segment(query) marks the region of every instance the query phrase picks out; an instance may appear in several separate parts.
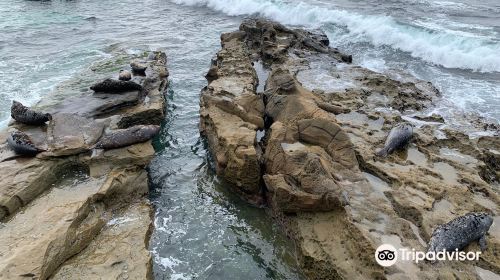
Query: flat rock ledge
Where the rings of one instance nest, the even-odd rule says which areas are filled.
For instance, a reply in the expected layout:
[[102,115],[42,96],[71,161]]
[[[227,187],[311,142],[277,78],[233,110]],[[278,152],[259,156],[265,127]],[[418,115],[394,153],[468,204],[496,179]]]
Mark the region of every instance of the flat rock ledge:
[[[441,95],[433,85],[404,73],[392,71],[382,74],[352,64],[352,57],[330,47],[327,36],[319,31],[291,29],[275,22],[262,19],[249,19],[242,22],[239,30],[221,35],[222,48],[214,58],[207,75],[208,84],[201,93],[200,130],[207,140],[217,173],[231,184],[233,190],[252,203],[268,206],[271,214],[297,246],[299,264],[306,279],[488,279],[487,275],[500,274],[499,158],[500,144],[497,131],[482,131],[485,126],[480,120],[471,120],[472,129],[482,130],[481,137],[473,138],[447,124],[442,117],[425,113]],[[426,263],[398,262],[392,267],[384,268],[375,263],[374,252],[383,243],[425,251],[434,227],[471,211],[484,211],[493,215],[495,221],[487,237],[488,247],[477,262],[450,262]],[[406,152],[395,153],[384,159],[374,154],[382,147],[391,128],[404,121],[414,124],[414,138]],[[464,250],[478,251],[478,245],[474,243]]]
[[[37,146],[46,150],[35,157],[19,157],[5,145],[0,146],[0,231],[0,279],[152,279],[152,260],[148,249],[149,239],[152,229],[152,208],[147,198],[148,184],[147,166],[154,155],[154,151],[151,140],[121,148],[99,151],[91,149],[101,136],[114,130],[141,124],[160,124],[164,117],[165,100],[164,92],[168,83],[168,72],[166,68],[166,55],[161,52],[152,52],[146,61],[148,66],[145,76],[133,76],[133,81],[141,85],[143,89],[119,94],[94,93],[89,91],[78,94],[67,94],[47,106],[39,105],[54,116],[47,126],[33,127],[11,122],[8,128],[0,133],[0,139],[3,144],[9,131],[16,128],[27,133]],[[96,81],[88,81],[87,88]]]

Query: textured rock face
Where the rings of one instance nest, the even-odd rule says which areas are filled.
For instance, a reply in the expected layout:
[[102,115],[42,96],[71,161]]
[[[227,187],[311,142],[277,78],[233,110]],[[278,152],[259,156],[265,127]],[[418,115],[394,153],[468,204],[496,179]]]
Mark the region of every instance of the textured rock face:
[[90,119],[67,113],[55,114],[47,129],[48,154],[55,156],[62,156],[82,153],[83,152],[89,150],[92,145],[96,143],[101,136],[104,128],[103,124]]
[[149,255],[147,248],[149,242],[147,238],[151,229],[151,224],[150,220],[151,208],[148,202],[144,199],[138,203],[131,204],[131,206],[119,211],[117,217],[111,219],[103,228],[100,234],[80,253],[63,264],[50,279],[72,279],[77,275],[79,279],[150,279],[151,271],[147,271],[151,267]]
[[[498,134],[474,139],[457,130],[439,116],[428,117],[425,111],[440,94],[430,83],[418,80],[404,73],[389,72],[381,74],[350,64],[353,58],[329,47],[324,34],[291,29],[270,21],[252,19],[243,21],[239,31],[222,35],[222,54],[244,65],[260,59],[270,72],[262,96],[265,110],[242,116],[243,110],[226,110],[224,117],[217,118],[217,126],[203,124],[210,112],[219,106],[216,102],[207,102],[213,92],[209,86],[227,83],[216,62],[206,75],[210,85],[202,92],[202,132],[208,136],[209,146],[217,165],[223,165],[230,150],[224,145],[210,143],[227,143],[228,134],[219,133],[230,126],[231,139],[251,134],[260,128],[253,127],[248,134],[238,131],[232,119],[239,119],[242,125],[250,116],[265,119],[264,136],[258,138],[252,148],[260,165],[249,171],[250,165],[239,164],[231,173],[218,172],[223,176],[241,184],[248,174],[262,174],[264,197],[273,215],[295,242],[298,249],[298,260],[307,279],[476,279],[481,268],[500,275],[498,214],[500,202],[498,191],[498,155],[500,151]],[[400,262],[389,268],[378,266],[374,258],[375,249],[383,243],[424,251],[434,228],[468,212],[486,212],[493,216],[494,222],[486,238],[489,246],[478,262],[448,262],[440,264]],[[414,140],[405,152],[394,153],[385,158],[377,157],[375,152],[382,148],[389,130],[404,120],[414,126]],[[231,89],[242,88],[249,83],[247,77],[232,74]],[[471,116],[469,130],[490,128]],[[224,102],[226,108],[238,107],[232,94]],[[474,243],[464,249],[475,251],[480,248]],[[233,65],[233,73],[240,72]]]
[[339,182],[339,176],[354,174],[358,166],[350,140],[330,115],[319,109],[317,104],[310,93],[300,86],[289,72],[279,69],[272,72],[267,81],[266,103],[266,114],[275,121],[270,128],[263,159],[266,167],[265,183],[270,194],[269,198],[276,207],[284,212],[311,211],[329,211],[348,203],[343,187]]
[[234,185],[237,192],[256,203],[260,203],[260,153],[256,141],[256,131],[265,127],[263,118],[264,106],[262,99],[256,93],[257,77],[246,49],[241,39],[236,36],[222,36],[222,42],[224,49],[218,53],[209,74],[217,79],[211,81],[202,93],[200,103],[200,127],[201,131],[206,137],[214,159],[217,173]]
[[[152,225],[151,208],[145,197],[148,191],[148,178],[145,168],[155,153],[150,141],[104,151],[91,151],[91,147],[102,137],[103,133],[137,124],[159,124],[163,116],[163,92],[167,84],[166,55],[155,52],[148,61],[148,70],[144,76],[134,78],[142,87],[142,92],[113,94],[102,100],[91,93],[65,98],[60,103],[45,107],[52,113],[53,118],[46,127],[30,127],[13,122],[11,126],[26,132],[36,144],[47,150],[36,157],[20,157],[12,153],[6,146],[2,147],[0,194],[0,218],[4,223],[0,228],[0,279],[151,279],[151,260],[147,247]],[[132,94],[136,96],[133,103],[119,103]],[[0,136],[4,139],[8,134],[1,131]],[[80,110],[72,111],[77,106]]]

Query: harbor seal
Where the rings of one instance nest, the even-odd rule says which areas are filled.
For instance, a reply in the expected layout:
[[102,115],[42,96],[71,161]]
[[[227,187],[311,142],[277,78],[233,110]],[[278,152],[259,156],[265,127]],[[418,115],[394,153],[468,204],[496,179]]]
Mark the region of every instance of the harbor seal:
[[130,64],[131,67],[133,72],[140,73],[144,73],[148,67],[147,64],[143,63],[138,60],[133,60]]
[[38,112],[31,109],[16,101],[13,101],[11,108],[11,117],[18,122],[30,125],[42,125],[51,120],[52,118],[51,114],[47,113]]
[[126,70],[120,70],[119,75],[119,80],[123,81],[127,81],[131,80],[132,76],[130,71]]
[[113,93],[120,93],[129,91],[142,90],[142,86],[132,81],[125,81],[109,79],[109,78],[97,83],[90,87],[90,89],[96,92]]
[[8,144],[17,154],[34,156],[35,155],[40,152],[45,151],[36,147],[35,145],[29,136],[25,133],[21,131],[17,130],[15,130],[8,136],[7,141]]
[[400,149],[404,147],[408,144],[411,139],[413,135],[413,128],[409,123],[404,123],[396,126],[392,128],[385,142],[385,147],[380,150],[375,155],[384,157],[390,154],[394,151]]
[[129,128],[125,129],[118,130],[108,135],[103,136],[96,144],[93,148],[100,149],[113,149],[128,146],[130,145],[147,141],[154,137],[158,132],[161,126],[153,125],[137,125]]
[[472,212],[462,216],[458,217],[447,223],[440,225],[434,230],[429,243],[428,252],[438,252],[444,250],[449,251],[460,250],[472,242],[478,241],[482,251],[486,250],[486,241],[485,236],[493,222],[492,216],[486,213],[480,212]]

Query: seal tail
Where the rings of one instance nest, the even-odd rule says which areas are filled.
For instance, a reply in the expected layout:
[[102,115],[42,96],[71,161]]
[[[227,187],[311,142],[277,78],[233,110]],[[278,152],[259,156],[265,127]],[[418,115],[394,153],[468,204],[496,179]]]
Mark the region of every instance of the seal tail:
[[91,159],[102,155],[104,152],[104,150],[103,149],[95,148],[96,147],[92,148]]
[[380,157],[386,157],[388,154],[388,149],[389,151],[388,147],[385,147],[380,150],[376,152],[376,155]]

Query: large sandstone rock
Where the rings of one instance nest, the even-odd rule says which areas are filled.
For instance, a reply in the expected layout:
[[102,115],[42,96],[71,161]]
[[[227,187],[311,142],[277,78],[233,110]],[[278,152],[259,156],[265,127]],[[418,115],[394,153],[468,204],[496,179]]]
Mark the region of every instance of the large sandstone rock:
[[0,173],[0,180],[1,184],[0,191],[0,220],[8,216],[17,212],[17,210],[26,205],[50,187],[57,179],[62,169],[66,166],[71,165],[70,161],[65,162],[58,160],[43,161],[38,159],[27,159],[24,158],[20,159],[8,161],[0,163],[1,172]]
[[99,235],[91,241],[89,245],[79,254],[65,262],[54,274],[50,279],[151,279],[151,257],[147,249],[149,242],[150,231],[152,230],[151,217],[151,208],[147,200],[143,199],[130,205],[124,209],[120,209],[106,224]]
[[236,35],[234,38],[223,35],[223,44],[225,48],[218,53],[210,74],[215,77],[202,92],[200,103],[200,130],[206,137],[215,162],[216,172],[237,188],[237,192],[255,203],[261,203],[260,172],[260,159],[261,155],[256,142],[256,132],[264,127],[263,113],[264,107],[262,99],[256,94],[257,76],[248,57],[247,50],[242,41]]
[[49,124],[47,132],[48,152],[49,156],[61,156],[78,154],[90,149],[92,145],[96,143],[103,133],[104,125],[101,123],[74,114],[64,113],[55,114]]
[[[263,177],[266,187],[264,194],[273,215],[295,242],[299,264],[307,279],[474,279],[487,274],[500,274],[500,250],[498,174],[499,134],[473,139],[462,131],[489,133],[484,131],[494,127],[472,116],[464,117],[471,126],[457,129],[446,120],[435,116],[428,118],[425,111],[440,94],[432,84],[417,79],[405,73],[392,71],[382,74],[349,63],[351,57],[329,47],[324,35],[302,30],[293,30],[276,23],[260,19],[248,19],[243,22],[239,31],[223,35],[222,54],[232,51],[234,61],[262,60],[270,71],[263,96],[265,111],[260,116],[266,120],[265,134],[259,144],[264,154],[260,158]],[[387,242],[398,248],[407,248],[425,251],[433,229],[438,225],[471,211],[485,211],[493,215],[495,221],[487,238],[489,246],[478,262],[425,263],[398,262],[390,268],[379,267],[373,258],[376,247]],[[382,147],[391,128],[404,120],[414,124],[415,139],[406,152],[392,154],[386,158],[375,157],[375,152]],[[225,155],[228,151],[223,145],[208,145],[213,154]],[[219,79],[218,67],[211,66],[208,77],[212,84]],[[225,41],[246,46],[247,52],[233,51]],[[231,127],[231,118],[220,118],[216,127]],[[231,81],[231,88],[244,87],[245,79]],[[207,113],[216,103],[202,103],[203,109]],[[235,172],[231,180],[237,182],[242,173]],[[230,109],[232,116],[242,114],[242,110]],[[477,244],[471,244],[466,250],[478,250]],[[204,126],[208,131],[214,126]]]

